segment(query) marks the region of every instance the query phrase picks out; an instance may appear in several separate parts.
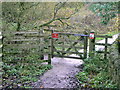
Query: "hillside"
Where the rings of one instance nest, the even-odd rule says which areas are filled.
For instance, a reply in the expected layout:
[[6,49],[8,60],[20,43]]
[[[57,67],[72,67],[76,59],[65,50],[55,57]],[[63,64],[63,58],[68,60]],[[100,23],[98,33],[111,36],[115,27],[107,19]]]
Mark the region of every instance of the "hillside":
[[[71,26],[66,27],[68,28],[64,27],[57,27],[51,28],[57,30],[62,30],[68,32],[82,32],[87,30],[88,32],[92,30],[94,30],[96,33],[101,34],[111,33],[112,32],[117,31],[118,27],[117,25],[118,25],[117,19],[118,21],[118,16],[110,21],[107,25],[101,24],[100,21],[101,23],[101,18],[91,11],[90,11],[88,7],[86,7],[87,5],[83,7],[78,11],[80,12],[78,12],[65,22]],[[58,21],[56,21],[52,24],[57,25],[61,23]],[[64,12],[69,13],[70,11],[69,9],[69,12],[63,11]]]

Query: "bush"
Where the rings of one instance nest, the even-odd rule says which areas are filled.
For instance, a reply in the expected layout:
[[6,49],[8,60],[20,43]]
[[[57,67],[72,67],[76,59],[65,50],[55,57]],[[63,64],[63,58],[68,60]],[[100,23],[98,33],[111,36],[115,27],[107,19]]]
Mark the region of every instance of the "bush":
[[101,60],[101,56],[97,54],[96,56],[92,58],[88,58],[84,60],[85,64],[84,65],[83,72],[79,72],[76,76],[78,78],[79,82],[82,87],[95,88],[117,88],[117,86],[112,80],[109,74],[108,69],[108,64],[109,66],[108,60],[102,59]]

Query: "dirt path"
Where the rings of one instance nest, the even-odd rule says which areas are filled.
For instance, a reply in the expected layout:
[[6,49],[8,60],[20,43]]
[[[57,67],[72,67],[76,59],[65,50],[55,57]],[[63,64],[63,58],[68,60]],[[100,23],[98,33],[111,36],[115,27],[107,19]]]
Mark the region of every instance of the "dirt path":
[[79,86],[79,84],[76,78],[75,77],[76,74],[82,70],[82,66],[83,62],[84,61],[76,59],[64,58],[56,58],[56,57],[52,59],[52,62],[53,68],[45,73],[43,76],[41,76],[39,81],[34,83],[33,86],[33,87],[37,88],[41,88],[39,87],[44,88],[75,88]]

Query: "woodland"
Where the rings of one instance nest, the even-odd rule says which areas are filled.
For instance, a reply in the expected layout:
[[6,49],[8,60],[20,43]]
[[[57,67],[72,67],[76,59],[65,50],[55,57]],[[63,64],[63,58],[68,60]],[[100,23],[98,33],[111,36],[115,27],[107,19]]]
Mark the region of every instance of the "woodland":
[[[40,46],[38,46],[39,42],[30,41],[22,42],[9,42],[12,40],[17,38],[17,40],[21,40],[21,39],[22,34],[17,34],[21,38],[14,37],[13,38],[13,34],[17,32],[36,31],[40,31],[44,29],[47,30],[54,30],[62,32],[77,33],[81,33],[85,31],[89,32],[90,34],[90,31],[94,30],[96,34],[104,35],[108,35],[111,36],[120,33],[119,25],[120,21],[119,14],[119,2],[3,2],[1,3],[0,3],[2,7],[1,12],[1,18],[0,22],[2,33],[3,38],[1,42],[3,46],[2,51],[3,54],[2,59],[0,65],[3,68],[0,70],[1,78],[1,88],[32,88],[32,83],[38,81],[40,76],[52,68],[52,65],[48,64],[41,64],[45,61],[41,60],[42,59],[42,55],[41,55],[39,50]],[[120,72],[120,68],[119,57],[116,61],[114,65],[110,64],[112,63],[109,58],[105,60],[105,59],[101,58],[101,54],[96,54],[96,56],[82,60],[85,62],[84,66],[83,71],[78,73],[75,77],[79,80],[80,86],[78,87],[91,88],[120,88],[120,83],[118,79],[119,79],[120,73],[112,74],[110,74],[112,70],[114,73],[116,69],[119,73]],[[28,37],[26,33],[26,38],[32,37],[32,35],[28,34]],[[45,48],[47,44],[48,44],[49,40],[48,40],[44,46]],[[21,49],[21,47],[19,44],[24,44]],[[97,41],[101,40],[101,38],[98,38]],[[115,48],[118,48],[117,44],[116,46],[115,44]],[[29,47],[27,44],[32,45]],[[34,37],[37,34],[33,34]],[[33,45],[36,47],[31,47]],[[28,48],[22,48],[24,47],[28,47]],[[114,52],[119,52],[115,49],[116,51]]]

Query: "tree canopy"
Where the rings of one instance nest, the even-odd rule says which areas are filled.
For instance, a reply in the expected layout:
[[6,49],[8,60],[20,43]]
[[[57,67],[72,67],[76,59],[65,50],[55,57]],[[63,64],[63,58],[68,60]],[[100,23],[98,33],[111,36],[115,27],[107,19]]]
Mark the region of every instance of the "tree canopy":
[[[83,3],[77,2],[73,3],[65,2],[50,2],[52,3],[48,2],[3,2],[2,9],[3,23],[5,23],[6,24],[4,28],[6,28],[6,25],[9,25],[9,30],[11,26],[13,30],[14,29],[18,31],[24,29],[22,30],[38,28],[47,26],[48,27],[57,26],[52,24],[54,21],[58,21],[60,25],[64,25],[68,26],[68,24],[64,21],[68,19],[78,11],[81,6],[83,6]],[[70,10],[67,13],[65,12],[68,10]],[[67,9],[68,7],[69,9]]]

